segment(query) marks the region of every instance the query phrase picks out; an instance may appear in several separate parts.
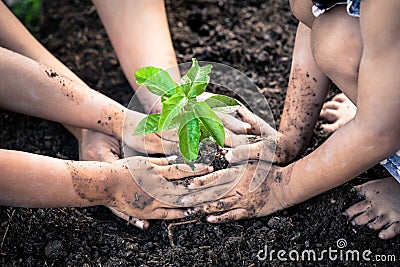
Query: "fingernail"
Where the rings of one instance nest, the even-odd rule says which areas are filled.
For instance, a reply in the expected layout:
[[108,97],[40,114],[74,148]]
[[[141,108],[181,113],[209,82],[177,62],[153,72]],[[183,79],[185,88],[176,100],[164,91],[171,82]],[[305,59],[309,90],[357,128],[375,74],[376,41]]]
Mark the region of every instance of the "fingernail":
[[188,187],[189,189],[193,189],[195,187],[195,183],[189,183]]
[[190,216],[190,214],[188,210],[186,211],[184,211],[184,216],[186,217]]
[[141,229],[144,229],[144,225],[143,221],[137,220],[134,224],[135,226]]
[[168,161],[174,161],[179,157],[177,155],[174,155],[167,157]]
[[209,166],[208,169],[209,172],[213,172],[214,171],[214,167],[213,166]]
[[214,221],[213,216],[210,216],[206,218],[206,221],[210,223],[213,223]]
[[351,221],[351,223],[354,227],[355,226],[357,225],[355,221]]
[[246,123],[244,124],[246,129],[249,130],[251,129],[251,125],[248,123]]
[[346,219],[348,217],[346,213],[344,212],[342,212],[342,217],[343,215]]

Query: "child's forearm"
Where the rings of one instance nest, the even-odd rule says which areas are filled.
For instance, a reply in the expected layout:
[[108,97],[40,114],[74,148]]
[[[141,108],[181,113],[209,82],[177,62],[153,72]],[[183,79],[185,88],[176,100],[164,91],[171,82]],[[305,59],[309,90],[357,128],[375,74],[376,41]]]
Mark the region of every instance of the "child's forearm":
[[279,128],[279,132],[283,133],[282,139],[278,140],[278,146],[281,150],[283,161],[289,162],[293,160],[301,154],[309,142],[318,117],[323,102],[326,96],[330,83],[329,79],[319,70],[314,61],[310,45],[310,29],[300,22],[297,32],[293,55],[292,64],[286,98]]
[[107,194],[110,192],[109,187],[112,176],[112,165],[107,163],[91,162],[80,162],[68,161],[22,152],[0,149],[0,205],[38,208],[92,206],[95,205],[106,205],[110,200]]
[[[330,138],[312,153],[288,166],[289,173],[287,181],[289,192],[285,192],[287,196],[291,196],[290,203],[295,204],[301,202],[312,197],[342,184],[352,179],[394,153],[398,150],[398,135],[397,139],[378,134],[377,132],[359,124],[356,119],[338,129]],[[393,134],[388,132],[388,136]]]
[[[1,1],[0,3],[0,32],[2,33],[0,36],[0,46],[16,52],[30,58],[47,66],[51,66],[55,70],[62,75],[76,82],[86,85],[82,80],[60,61],[47,50],[21,23]],[[82,129],[67,125],[63,125],[78,139],[80,138]]]
[[29,32],[2,2],[0,2],[0,46],[8,49],[30,58],[47,66],[54,68],[64,76],[79,83],[86,84],[67,67],[55,57],[39,42]]
[[59,122],[61,123],[94,130],[106,133],[121,139],[123,125],[126,109],[121,105],[109,98],[83,85],[70,80],[53,70],[42,65],[37,62],[6,49],[0,48],[0,77],[1,82],[0,87],[0,106],[6,109]]

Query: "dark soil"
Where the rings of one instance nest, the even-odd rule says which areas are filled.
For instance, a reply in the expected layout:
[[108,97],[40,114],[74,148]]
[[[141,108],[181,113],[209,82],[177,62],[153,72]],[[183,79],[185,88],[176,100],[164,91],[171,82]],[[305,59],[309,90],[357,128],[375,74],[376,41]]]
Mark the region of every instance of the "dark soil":
[[[326,258],[319,262],[283,262],[278,260],[275,253],[273,261],[258,262],[257,252],[266,245],[271,249],[297,250],[312,249],[319,252],[325,249],[337,249],[337,240],[343,238],[347,240],[347,249],[362,251],[369,249],[373,255],[380,254],[400,256],[399,237],[389,241],[378,240],[377,234],[365,227],[353,227],[341,214],[343,210],[359,200],[351,190],[352,185],[364,182],[367,178],[380,178],[388,174],[378,165],[351,182],[289,209],[263,218],[246,220],[219,225],[213,225],[200,221],[175,226],[168,221],[152,221],[149,231],[139,230],[116,217],[105,207],[81,208],[34,209],[0,207],[0,266],[7,266],[260,266],[343,266],[395,266],[395,263],[330,261]],[[291,14],[287,1],[274,0],[222,1],[200,0],[196,1],[170,0],[166,2],[174,44],[179,62],[189,62],[193,56],[203,60],[225,63],[245,73],[260,87],[271,106],[275,118],[278,124],[285,94],[297,21]],[[121,70],[95,10],[89,1],[68,0],[56,1],[44,0],[43,18],[38,35],[43,44],[92,87],[125,105],[129,102],[132,92]],[[30,152],[65,159],[78,159],[77,142],[62,126],[56,123],[0,110],[0,147]],[[309,153],[327,138],[317,126],[311,144],[305,153]],[[137,36],[145,36],[145,31]]]

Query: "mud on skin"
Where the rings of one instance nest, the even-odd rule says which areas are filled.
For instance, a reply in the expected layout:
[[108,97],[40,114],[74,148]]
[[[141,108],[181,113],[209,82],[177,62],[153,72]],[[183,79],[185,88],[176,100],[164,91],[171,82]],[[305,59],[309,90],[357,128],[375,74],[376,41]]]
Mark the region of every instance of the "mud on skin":
[[[154,200],[155,199],[145,193],[135,192],[135,196],[131,203],[135,208],[142,210],[151,205]],[[141,178],[138,177],[137,180],[139,185],[139,182]]]
[[[0,226],[0,238],[5,237],[0,256],[0,265],[9,266],[31,265],[76,266],[90,265],[115,266],[138,266],[142,265],[159,266],[187,266],[194,261],[200,266],[242,265],[247,266],[281,266],[286,264],[276,261],[268,263],[256,262],[255,254],[265,243],[276,249],[303,248],[306,241],[310,249],[321,249],[336,245],[337,238],[346,238],[349,249],[370,250],[375,253],[399,255],[400,245],[399,239],[382,242],[369,227],[354,227],[340,214],[352,204],[359,201],[356,194],[350,192],[351,185],[364,183],[367,178],[375,179],[389,176],[379,165],[349,184],[343,185],[306,202],[262,218],[243,220],[221,225],[212,225],[203,222],[172,227],[176,248],[170,246],[167,230],[168,222],[153,220],[148,231],[139,230],[118,219],[106,208],[100,206],[78,209],[20,209],[0,207],[0,218],[4,219]],[[291,53],[298,21],[292,15],[287,1],[274,0],[228,1],[200,1],[167,0],[166,4],[172,36],[179,63],[189,62],[193,56],[201,60],[225,63],[241,71],[255,81],[259,88],[276,88],[276,92],[264,91],[276,121],[279,122],[289,74]],[[124,104],[131,98],[132,90],[126,80],[91,1],[42,0],[43,6],[42,23],[39,38],[47,47],[91,87],[104,93]],[[61,125],[0,110],[1,148],[23,150],[61,158],[78,159],[77,141]],[[328,135],[317,127],[306,153],[315,149]],[[189,20],[196,22],[200,29],[185,26]],[[302,262],[297,264],[312,267],[319,264],[314,262]],[[51,250],[51,244],[58,241],[62,246]],[[338,262],[324,263],[319,266],[338,266]],[[377,263],[358,262],[364,266],[372,266]],[[93,53],[85,53],[86,48],[95,48]],[[335,89],[328,97],[332,97],[339,90]],[[266,59],[258,58],[261,54],[266,55]]]
[[[253,218],[267,215],[259,213],[265,212],[266,204],[267,206],[269,202],[272,206],[267,211],[268,214],[288,207],[289,205],[285,200],[283,187],[282,185],[283,181],[288,179],[287,175],[290,175],[291,170],[289,168],[289,173],[285,173],[285,178],[282,177],[282,173],[280,170],[266,169],[262,166],[256,166],[260,164],[253,161],[247,164],[246,171],[251,173],[251,176],[244,174],[247,178],[242,178],[234,192],[229,193],[223,198],[217,201],[213,204],[205,204],[204,209],[205,214],[215,210],[220,211],[212,215],[219,215],[231,209],[244,209],[246,213],[246,218]],[[248,190],[248,185],[253,176],[254,174],[258,179],[265,178],[262,184],[253,192],[245,192],[242,190]],[[238,218],[231,217],[233,218],[228,218],[228,221],[232,221]],[[222,218],[217,218],[216,222],[222,222]],[[238,169],[236,175],[241,174]],[[257,173],[253,173],[257,167]],[[200,213],[202,213],[200,208]]]
[[[283,129],[278,129],[283,135],[283,139],[279,147],[277,147],[278,158],[281,159],[282,163],[288,163],[293,161],[301,155],[311,139],[312,133],[314,126],[310,124],[314,120],[316,120],[323,103],[317,99],[316,92],[311,90],[311,85],[317,82],[316,78],[311,76],[307,71],[301,69],[295,65],[294,70],[293,80],[297,80],[295,85],[291,85],[293,86],[292,90],[296,91],[300,90],[300,92],[295,92],[293,96],[288,94],[285,101],[285,106],[284,113],[288,114],[289,110],[295,114],[295,117],[288,115],[286,124]],[[301,132],[295,136],[291,135],[290,140],[284,137],[294,130]]]
[[[108,170],[101,170],[102,166],[95,163],[88,167],[81,165],[86,164],[84,165],[91,164],[87,162],[81,163],[77,161],[66,161],[65,163],[68,171],[70,172],[71,177],[73,186],[77,195],[82,198],[92,203],[98,201],[102,201],[106,199],[111,200],[109,201],[114,203],[115,199],[112,193],[107,187],[103,179],[99,179],[98,175],[109,175]],[[101,172],[93,174],[93,171],[98,169],[99,167]]]

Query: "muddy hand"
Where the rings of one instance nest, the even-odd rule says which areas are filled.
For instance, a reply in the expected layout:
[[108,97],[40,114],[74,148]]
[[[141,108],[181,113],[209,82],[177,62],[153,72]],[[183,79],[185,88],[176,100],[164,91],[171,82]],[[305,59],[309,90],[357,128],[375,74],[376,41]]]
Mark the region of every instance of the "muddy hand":
[[131,148],[141,153],[148,155],[155,154],[174,155],[179,153],[179,145],[177,136],[176,131],[171,130],[167,132],[155,133],[143,135],[127,136],[129,137],[124,138],[124,143]]
[[279,155],[275,153],[278,149],[277,148],[277,140],[278,140],[277,136],[282,136],[277,132],[276,135],[271,135],[267,137],[262,138],[258,137],[259,138],[254,138],[254,143],[246,145],[240,145],[232,149],[228,150],[225,156],[226,160],[232,163],[236,163],[253,159],[257,159],[273,163],[276,162],[280,162]]
[[265,121],[258,116],[242,105],[236,112],[238,117],[245,123],[249,124],[251,127],[247,132],[247,133],[261,136],[267,136],[272,135],[276,132],[275,128],[270,125]]
[[[107,205],[124,214],[142,219],[176,219],[185,217],[185,210],[181,209],[178,205],[171,204],[167,201],[160,201],[165,199],[167,200],[171,199],[171,195],[173,195],[172,199],[179,198],[179,194],[187,192],[179,189],[175,191],[176,185],[173,181],[165,180],[168,179],[180,179],[208,173],[213,170],[208,168],[203,168],[193,171],[185,164],[175,165],[169,165],[169,159],[165,158],[132,157],[120,160],[113,163],[115,176],[111,183],[109,190],[111,201]],[[166,183],[159,185],[154,183],[163,179]]]
[[[267,137],[268,136],[272,136],[276,134],[276,130],[263,120],[242,105],[236,112],[236,114],[232,113],[229,114],[217,112],[215,113],[219,116],[225,127],[225,131],[226,135],[225,144],[226,147],[236,147],[240,145],[244,145],[253,142],[258,139]],[[253,159],[258,158],[256,157],[252,157]]]
[[[113,137],[106,134],[90,130],[82,129],[79,140],[79,156],[80,160],[89,161],[102,161],[111,163],[115,161],[120,159],[121,152],[120,146],[120,142]],[[137,219],[116,210],[114,208],[108,207],[115,215],[125,220],[129,223],[141,229],[148,229],[150,223],[146,220]]]
[[270,162],[276,162],[275,155],[276,141],[278,136],[282,136],[275,129],[256,115],[250,112],[246,107],[242,106],[237,111],[238,116],[244,121],[248,122],[251,127],[250,133],[255,134],[252,136],[232,135],[232,145],[226,144],[226,146],[236,148],[228,151],[225,157],[231,163],[236,163],[252,159],[259,159]]
[[[215,112],[219,117],[223,123],[225,127],[226,138],[225,142],[225,146],[230,147],[236,147],[240,145],[247,144],[258,137],[262,137],[269,136],[275,134],[275,129],[256,115],[251,112],[245,107],[241,106],[236,112],[236,114],[232,113],[227,114],[225,113]],[[249,136],[248,134],[253,134]],[[239,117],[240,119],[236,118]]]
[[[274,166],[270,169],[270,165],[261,161],[259,162],[250,162],[239,167],[245,169],[236,185],[226,194],[221,198],[212,202],[201,205],[193,209],[188,209],[188,214],[194,214],[201,213],[208,214],[207,221],[213,223],[222,223],[241,219],[265,216],[275,211],[288,207],[283,195],[283,188],[280,183],[283,183],[283,171],[281,168]],[[196,178],[191,185],[192,189],[204,187],[204,184],[209,184],[214,177],[209,176]],[[258,188],[251,193],[248,189],[253,177],[259,175],[264,176],[264,180]],[[211,215],[216,212],[223,213],[219,215]]]

